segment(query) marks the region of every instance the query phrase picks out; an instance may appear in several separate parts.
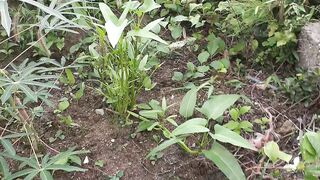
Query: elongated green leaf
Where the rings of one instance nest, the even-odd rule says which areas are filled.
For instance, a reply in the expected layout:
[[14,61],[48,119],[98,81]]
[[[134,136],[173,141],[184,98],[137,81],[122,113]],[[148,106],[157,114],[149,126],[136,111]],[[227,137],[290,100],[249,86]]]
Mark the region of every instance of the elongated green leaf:
[[18,154],[12,155],[8,153],[0,153],[0,156],[6,157],[11,159],[23,162],[29,166],[35,169],[38,168],[38,165],[34,158],[27,158],[16,155]]
[[213,96],[212,98],[205,102],[203,106],[199,109],[197,109],[209,119],[216,119],[223,115],[223,113],[237,101],[241,96],[237,95],[216,95],[218,96]]
[[138,30],[132,30],[127,33],[127,36],[138,36],[144,38],[151,39],[155,40],[159,42],[167,45],[168,43],[162,39],[157,35],[151,32],[144,29],[140,29]]
[[15,134],[10,134],[2,137],[2,139],[4,139],[17,138],[22,137],[28,135],[28,133],[13,133]]
[[49,171],[43,170],[45,171],[41,171],[40,174],[40,176],[41,180],[53,180],[53,177]]
[[63,101],[62,101],[58,104],[58,108],[61,112],[66,110],[70,105],[71,104],[67,101],[69,100],[65,100]]
[[160,113],[163,111],[159,110],[142,110],[139,112],[139,116],[140,115],[146,118],[153,119],[158,119],[158,113]]
[[160,25],[158,24],[165,18],[161,18],[156,20],[155,20],[151,22],[143,28],[144,30],[149,31],[153,29],[156,25]]
[[18,84],[18,88],[22,90],[28,98],[29,98],[33,101],[35,102],[37,101],[37,97],[35,93],[27,86],[23,84]]
[[1,101],[3,105],[11,96],[12,94],[12,91],[15,87],[15,85],[8,85],[10,86],[6,87],[1,97]]
[[0,10],[1,24],[6,31],[7,35],[10,36],[11,26],[12,22],[9,12],[8,8],[8,4],[6,0],[2,0],[1,2],[0,0]]
[[142,121],[141,123],[140,121],[138,128],[137,127],[137,132],[140,132],[145,131],[155,123],[154,121]]
[[75,171],[80,172],[84,172],[88,170],[81,168],[77,167],[64,164],[53,164],[49,166],[48,165],[46,169],[49,170],[62,170],[68,172],[73,172]]
[[0,141],[5,150],[9,153],[8,154],[12,155],[16,155],[16,152],[12,145],[12,144],[9,140],[5,139],[0,139]]
[[154,156],[159,152],[176,143],[180,141],[180,139],[175,138],[171,138],[173,139],[170,139],[166,141],[165,141],[150,151],[150,152],[147,156],[147,158]]
[[221,145],[219,143],[215,142],[210,150],[206,151],[203,152],[206,158],[207,158],[213,162],[227,177],[228,179],[233,180],[244,180],[246,179],[244,174],[236,158],[225,148]]
[[69,85],[74,85],[75,83],[75,79],[73,73],[70,69],[65,69],[66,76],[68,80]]
[[191,119],[178,126],[177,128],[172,131],[172,135],[175,136],[181,135],[184,134],[201,133],[205,132],[209,132],[210,131],[209,129],[205,127],[207,123],[207,120],[202,118],[193,118],[195,119]]
[[210,134],[212,138],[220,141],[225,143],[229,143],[233,145],[249,149],[256,151],[257,149],[245,139],[238,134],[234,132],[229,129],[217,124],[214,126],[215,134]]
[[69,20],[58,11],[52,8],[46,6],[36,1],[32,0],[21,0],[19,1],[25,2],[32,5],[37,7],[43,11],[62,20],[68,23],[81,28],[80,26],[79,26],[75,23]]
[[154,0],[144,0],[144,4],[143,2],[142,6],[140,6],[139,10],[140,10],[145,13],[151,11],[160,7],[161,7],[160,5],[154,2]]
[[39,172],[38,171],[34,171],[30,173],[23,179],[26,180],[32,180],[37,176]]
[[180,115],[181,115],[186,118],[191,117],[193,114],[196,103],[197,97],[197,89],[195,88],[190,89],[187,93],[183,98],[182,102],[180,103],[180,107],[179,111]]
[[3,157],[0,156],[0,171],[3,175],[5,179],[6,178],[10,175],[10,170],[8,165],[6,161]]
[[120,19],[120,21],[112,11],[109,6],[103,3],[99,3],[99,6],[104,18],[106,22],[105,25],[105,30],[106,28],[108,38],[113,48],[115,48],[125,28],[128,24],[128,21],[124,16],[125,13],[123,13]]
[[35,169],[27,168],[29,169],[25,169],[17,172],[7,177],[9,178],[6,179],[11,180],[15,180],[16,178],[24,176],[29,174],[32,173],[39,172],[37,171],[39,170]]

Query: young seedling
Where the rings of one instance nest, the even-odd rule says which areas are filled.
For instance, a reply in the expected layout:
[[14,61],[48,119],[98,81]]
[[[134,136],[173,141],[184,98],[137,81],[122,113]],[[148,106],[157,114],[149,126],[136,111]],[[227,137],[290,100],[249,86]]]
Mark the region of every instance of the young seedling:
[[251,107],[249,106],[243,106],[239,108],[231,108],[233,109],[229,110],[229,114],[231,118],[231,119],[228,123],[223,126],[226,127],[231,130],[232,130],[237,133],[240,134],[241,130],[245,131],[246,132],[250,132],[254,131],[252,129],[253,125],[248,121],[246,120],[242,120],[241,117],[242,116],[246,114],[250,111]]

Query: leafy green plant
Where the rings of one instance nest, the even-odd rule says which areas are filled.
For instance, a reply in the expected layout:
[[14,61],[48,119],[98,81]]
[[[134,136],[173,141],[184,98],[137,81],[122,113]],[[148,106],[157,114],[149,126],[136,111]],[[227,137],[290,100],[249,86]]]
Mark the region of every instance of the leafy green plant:
[[[41,162],[37,157],[32,156],[28,158],[20,156],[16,154],[11,154],[8,152],[1,152],[0,157],[1,171],[5,179],[11,180],[23,177],[27,179],[39,178],[39,176],[41,180],[53,179],[53,175],[54,171],[62,170],[68,172],[85,172],[86,170],[69,164],[72,163],[76,163],[77,165],[81,165],[81,159],[77,156],[84,153],[89,153],[86,151],[74,151],[74,149],[70,149],[60,153],[54,156],[46,155],[41,158]],[[10,172],[10,170],[5,158],[11,159],[20,162],[20,170],[14,172]]]
[[267,157],[274,163],[279,159],[283,160],[284,161],[289,162],[291,160],[292,156],[285,153],[279,150],[279,147],[277,143],[273,141],[269,141],[263,148],[263,150]]
[[297,71],[299,72],[295,76],[286,78],[282,84],[281,85],[281,90],[294,102],[304,102],[306,106],[307,105],[311,102],[310,101],[315,94],[314,93],[318,91],[319,87],[318,79],[319,80],[320,73],[319,69],[315,69],[314,71]]
[[229,110],[229,114],[231,118],[231,119],[228,123],[223,126],[228,128],[238,133],[242,132],[240,131],[242,130],[246,132],[250,132],[254,131],[252,129],[253,125],[250,122],[246,120],[242,120],[241,117],[242,116],[249,112],[251,108],[250,106],[243,106],[239,108],[233,108]]
[[[141,27],[141,22],[144,14],[160,7],[152,0],[150,1],[145,1],[142,5],[137,1],[131,1],[124,4],[124,10],[119,18],[111,11],[110,7],[103,3],[98,4],[106,22],[104,29],[106,30],[108,41],[105,43],[105,33],[102,29],[98,28],[97,31],[99,39],[99,52],[91,48],[91,54],[96,57],[92,64],[94,68],[98,73],[100,84],[100,90],[106,98],[108,104],[111,104],[114,109],[121,115],[126,114],[129,109],[133,108],[137,96],[143,87],[147,90],[152,89],[154,85],[146,72],[151,68],[148,64],[149,56],[145,51],[152,40],[165,44],[168,44],[153,32],[152,32],[155,27],[160,28],[159,23],[161,23],[162,19],[158,19],[151,22],[142,28]],[[127,26],[131,25],[131,30],[125,31]],[[127,19],[128,13],[131,13],[131,19]]]
[[[214,124],[214,130],[212,130],[212,120],[218,120],[228,108],[234,104],[241,96],[237,95],[219,95],[211,96],[212,91],[209,90],[209,99],[203,104],[201,108],[196,108],[197,92],[201,89],[208,86],[208,83],[205,83],[200,86],[189,90],[183,99],[180,105],[180,114],[186,118],[192,117],[194,109],[196,109],[206,118],[194,118],[188,119],[180,124],[179,124],[171,118],[168,124],[173,126],[173,130],[169,130],[165,122],[168,121],[160,121],[158,115],[164,112],[162,110],[167,108],[166,103],[163,99],[161,106],[158,102],[156,106],[151,108],[152,104],[148,104],[149,110],[144,110],[139,112],[139,115],[132,114],[142,120],[138,128],[140,130],[160,130],[166,139],[156,147],[150,151],[147,157],[150,158],[157,156],[162,151],[172,145],[177,144],[185,151],[190,154],[199,155],[203,155],[217,165],[222,172],[230,179],[245,179],[245,176],[240,167],[240,166],[234,156],[218,142],[229,143],[233,145],[253,150],[257,150],[249,142],[236,133],[218,124]],[[196,142],[197,146],[192,148],[188,147],[187,140],[189,136],[199,136],[199,142]],[[206,148],[213,140],[212,148],[208,150]]]

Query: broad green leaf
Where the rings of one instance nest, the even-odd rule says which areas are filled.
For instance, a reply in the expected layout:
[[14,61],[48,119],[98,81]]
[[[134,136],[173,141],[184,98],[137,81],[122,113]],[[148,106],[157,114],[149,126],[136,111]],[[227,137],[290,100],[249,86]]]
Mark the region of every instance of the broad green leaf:
[[233,145],[249,149],[256,151],[257,149],[245,139],[238,134],[234,132],[227,128],[217,124],[214,127],[215,133],[213,134],[210,133],[210,134],[212,138],[225,143],[229,143]]
[[207,120],[202,118],[193,118],[195,119],[191,119],[178,126],[177,128],[173,130],[171,134],[174,136],[176,136],[184,134],[201,133],[205,132],[209,132],[210,131],[209,129],[205,127],[207,123]]
[[281,151],[280,151],[279,147],[277,143],[273,141],[271,141],[267,143],[263,148],[264,152],[267,156],[268,158],[274,162],[276,162],[277,159],[280,159],[286,161],[288,164],[292,157],[292,156]]
[[99,3],[99,7],[102,14],[106,22],[107,21],[111,21],[115,24],[118,25],[119,22],[117,21],[119,21],[117,17],[112,11],[110,7],[104,3]]
[[243,115],[249,112],[251,108],[251,106],[243,106],[239,109],[240,115]]
[[246,179],[244,174],[237,160],[228,150],[218,143],[214,142],[211,149],[207,151],[203,151],[204,156],[210,160],[226,175],[228,179],[233,180],[244,180]]
[[197,71],[201,73],[205,73],[209,71],[210,70],[209,66],[203,65],[204,66],[199,66],[197,67]]
[[190,13],[194,10],[202,6],[202,4],[190,3],[189,6],[189,13]]
[[0,2],[0,10],[1,24],[5,30],[8,36],[10,36],[11,26],[12,22],[9,12],[7,0],[3,0],[1,1]]
[[116,25],[111,22],[113,21],[107,21],[105,24],[105,30],[106,28],[108,38],[113,48],[115,48],[125,28],[128,24],[128,20],[126,18],[120,25]]
[[183,74],[180,72],[175,71],[173,76],[172,79],[174,81],[182,81],[183,79]]
[[13,146],[12,145],[12,144],[9,140],[5,139],[0,139],[0,141],[2,145],[7,152],[8,154],[12,155],[16,155],[16,152]]
[[123,8],[128,8],[126,9],[133,11],[131,10],[135,10],[140,6],[140,2],[136,1],[129,1],[125,3],[124,2]]
[[190,89],[187,93],[183,98],[182,102],[180,103],[180,107],[179,112],[183,117],[187,118],[192,116],[193,114],[196,103],[197,97],[197,89],[195,88]]
[[201,52],[198,56],[198,60],[201,64],[207,61],[210,56],[210,54],[206,51]]
[[125,18],[126,14],[124,11],[119,20],[116,16],[112,11],[109,6],[103,3],[99,3],[99,7],[101,11],[106,22],[105,25],[105,30],[106,28],[108,38],[113,48],[115,48],[125,28],[128,24],[128,20],[126,19]]
[[233,120],[237,121],[239,118],[240,114],[238,110],[239,109],[233,108],[229,111],[229,113],[230,115]]
[[58,104],[58,108],[61,112],[67,109],[70,105],[71,104],[67,101],[69,100],[65,100],[63,101]]
[[73,73],[70,69],[65,69],[66,76],[68,80],[68,84],[70,85],[74,85],[75,83],[75,79]]
[[136,131],[136,132],[140,132],[145,131],[151,126],[154,124],[154,121],[143,121],[141,122],[140,122]]
[[160,5],[154,2],[154,0],[144,0],[144,4],[143,2],[142,6],[140,6],[139,10],[140,10],[145,13],[151,11],[160,7],[161,7]]
[[49,171],[43,170],[45,171],[41,171],[40,174],[40,176],[41,180],[53,180],[53,177]]
[[147,154],[147,158],[153,157],[154,156],[159,152],[176,143],[180,141],[180,139],[175,138],[171,138],[173,139],[170,139],[166,141],[165,141],[150,151],[148,155]]
[[238,100],[241,96],[237,95],[218,95],[214,96],[210,99],[204,103],[204,104],[198,111],[205,115],[208,119],[212,119],[216,120],[218,118],[223,115],[224,112]]
[[225,127],[231,130],[237,129],[239,127],[240,123],[235,121],[229,121],[229,122],[223,125]]
[[217,41],[213,40],[215,41],[209,41],[207,47],[207,49],[210,54],[210,55],[214,55],[217,51],[219,49],[219,45]]
[[305,135],[305,137],[307,137],[310,143],[316,152],[318,157],[320,157],[320,134],[318,133],[309,131],[309,133],[308,131]]
[[192,27],[199,23],[200,19],[201,16],[198,14],[194,15],[196,16],[189,16],[189,20],[191,23],[191,25]]
[[300,150],[304,161],[308,162],[312,162],[317,158],[317,154],[315,149],[314,149],[312,145],[306,136],[303,136],[303,137],[300,143],[302,144],[300,146],[301,150]]
[[75,93],[74,98],[74,99],[78,100],[84,95],[85,83],[83,82],[78,86],[80,86],[78,91]]

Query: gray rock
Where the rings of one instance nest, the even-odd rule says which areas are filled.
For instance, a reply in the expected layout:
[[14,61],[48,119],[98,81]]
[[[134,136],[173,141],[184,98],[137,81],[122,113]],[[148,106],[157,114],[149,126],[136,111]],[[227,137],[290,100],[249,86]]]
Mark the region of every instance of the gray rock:
[[299,50],[298,48],[299,56],[299,66],[307,69],[311,70],[317,67],[320,67],[320,22],[314,22],[316,23],[311,23],[307,24],[303,27],[299,36]]
[[95,109],[95,113],[102,116],[104,115],[104,110],[102,109]]

